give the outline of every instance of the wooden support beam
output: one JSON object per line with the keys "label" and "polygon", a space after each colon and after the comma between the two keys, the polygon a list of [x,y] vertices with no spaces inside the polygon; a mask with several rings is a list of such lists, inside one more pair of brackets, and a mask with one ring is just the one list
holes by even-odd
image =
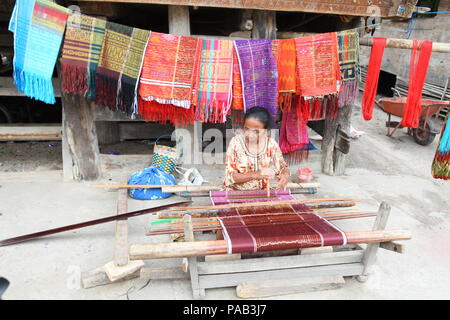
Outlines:
{"label": "wooden support beam", "polygon": [[[382,18],[391,17],[401,17],[410,18],[417,0],[405,0],[401,1],[395,0],[375,0],[371,1],[363,0],[341,0],[338,2],[331,0],[320,0],[316,1],[304,0],[279,0],[275,1],[267,0],[248,0],[244,1],[240,0],[97,0],[96,2],[146,3],[151,4],[180,5],[186,6],[209,7],[268,10],[279,11],[291,11],[317,13],[333,14],[357,16],[369,16],[371,12],[369,8],[376,5],[380,10],[380,15]],[[90,1],[92,0],[79,0],[79,2]]]}
{"label": "wooden support beam", "polygon": [[[412,49],[413,45],[413,40],[405,39],[388,38],[386,44],[386,48],[407,49]],[[432,51],[435,52],[446,53],[450,53],[450,43],[445,43],[433,42]],[[373,42],[373,38],[371,37],[364,37],[359,40],[360,45],[367,46],[372,46]]]}
{"label": "wooden support beam", "polygon": [[31,125],[15,124],[0,124],[0,141],[15,141],[38,140],[61,140],[62,136],[61,130],[61,125],[57,124],[35,124]]}
{"label": "wooden support beam", "polygon": [[253,20],[252,39],[276,39],[276,30],[277,32],[276,23],[276,11],[260,10],[253,10]]}
{"label": "wooden support beam", "polygon": [[[82,287],[85,289],[103,285],[111,284],[112,282],[108,277],[104,269],[105,268],[96,268],[96,269],[84,272],[81,275],[81,279]],[[139,270],[138,270],[133,273],[127,276],[120,280],[129,280],[140,276]]]}
{"label": "wooden support beam", "polygon": [[[208,240],[206,241],[168,243],[160,243],[132,244],[130,247],[130,259],[133,260],[158,259],[167,258],[178,258],[222,254],[226,254],[228,251],[226,240]],[[407,240],[411,238],[411,233],[407,230],[373,230],[375,231],[355,232],[350,232],[346,233],[347,241],[349,244],[362,243],[373,243],[386,242],[396,240]]]}
{"label": "wooden support beam", "polygon": [[[127,265],[129,261],[128,246],[128,223],[127,218],[123,220],[118,220],[116,223],[115,239],[114,264],[119,267]],[[128,194],[126,189],[120,189],[118,191],[117,214],[125,214],[128,210]]]}
{"label": "wooden support beam", "polygon": [[[204,289],[201,289],[199,285],[198,270],[197,261],[197,257],[193,256],[187,258],[188,262],[188,267],[191,281],[191,285],[194,299],[199,299],[205,297],[205,293]],[[185,241],[194,242],[195,240],[194,236],[192,223],[192,219],[190,215],[185,215],[183,221],[184,219],[184,229]]]}
{"label": "wooden support beam", "polygon": [[238,297],[243,298],[253,298],[251,299],[259,298],[282,295],[301,293],[319,291],[341,289],[345,284],[345,279],[341,276],[322,276],[320,277],[315,277],[293,278],[278,280],[269,280],[257,282],[243,282],[236,287],[236,293]]}

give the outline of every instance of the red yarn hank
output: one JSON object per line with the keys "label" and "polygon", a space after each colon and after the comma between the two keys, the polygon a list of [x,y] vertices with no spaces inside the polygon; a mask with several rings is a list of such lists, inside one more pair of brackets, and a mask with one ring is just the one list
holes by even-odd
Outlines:
{"label": "red yarn hank", "polygon": [[423,41],[413,40],[413,47],[411,53],[410,65],[409,84],[408,95],[406,103],[405,110],[402,120],[401,125],[405,127],[415,128],[419,127],[419,123],[421,111],[421,105],[422,91],[424,84],[432,51],[432,41]]}
{"label": "red yarn hank", "polygon": [[362,107],[364,120],[371,120],[372,118],[374,103],[376,95],[381,66],[383,55],[387,40],[386,38],[377,38],[373,38],[373,43],[369,63],[368,70],[366,78],[366,83],[362,100]]}

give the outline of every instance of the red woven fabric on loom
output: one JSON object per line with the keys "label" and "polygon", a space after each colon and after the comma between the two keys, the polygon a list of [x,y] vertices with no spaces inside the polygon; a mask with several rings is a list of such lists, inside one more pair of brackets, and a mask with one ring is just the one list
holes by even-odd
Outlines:
{"label": "red woven fabric on loom", "polygon": [[377,90],[378,82],[383,55],[386,44],[387,38],[377,38],[373,38],[373,43],[370,57],[366,79],[366,83],[362,100],[362,104],[363,116],[365,120],[372,120],[373,108]]}
{"label": "red woven fabric on loom", "polygon": [[289,190],[284,191],[282,190],[276,190],[278,191],[271,190],[270,197],[267,197],[267,192],[264,190],[240,191],[236,190],[228,190],[224,191],[210,191],[210,197],[213,204],[216,205],[231,203],[236,203],[259,202],[267,201],[284,200],[292,200],[293,198]]}
{"label": "red woven fabric on loom", "polygon": [[401,125],[406,127],[417,128],[419,124],[421,109],[421,104],[422,92],[430,59],[432,52],[432,41],[423,41],[413,40],[413,48],[411,53],[409,82],[408,91],[408,95],[404,114],[402,120]]}
{"label": "red woven fabric on loom", "polygon": [[[303,204],[273,206],[273,205],[253,207],[222,209],[219,213],[219,218],[228,246],[228,253],[238,253],[300,248],[339,245],[347,244],[345,234],[324,219],[314,214]],[[233,197],[242,196],[262,196],[261,191],[239,192],[227,192],[233,196],[228,199],[229,202],[235,202]],[[293,199],[287,190],[283,196]],[[216,202],[212,196],[213,203],[218,204],[224,200]],[[217,195],[223,195],[220,191]]]}
{"label": "red woven fabric on loom", "polygon": [[295,38],[295,42],[297,54],[297,90],[297,94],[304,96],[321,96],[329,94],[335,94],[339,92],[341,77],[338,55],[337,36],[335,32],[303,37]]}

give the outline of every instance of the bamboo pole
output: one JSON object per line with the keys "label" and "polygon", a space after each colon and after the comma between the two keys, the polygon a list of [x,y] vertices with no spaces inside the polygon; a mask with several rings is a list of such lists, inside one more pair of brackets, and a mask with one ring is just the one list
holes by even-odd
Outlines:
{"label": "bamboo pole", "polygon": [[[387,38],[386,46],[387,48],[408,49],[412,49],[413,45],[413,40],[405,39]],[[446,53],[450,53],[450,43],[447,43],[433,42],[432,51],[435,52]],[[373,42],[373,38],[371,37],[368,37],[364,38],[360,38],[359,43],[363,46],[372,46]]]}
{"label": "bamboo pole", "polygon": [[[134,260],[176,258],[201,256],[221,254],[227,254],[227,244],[226,240],[210,240],[206,241],[158,243],[134,244],[130,245],[130,259]],[[411,232],[408,230],[377,230],[373,231],[353,232],[346,232],[347,244],[357,244],[366,243],[385,242],[399,240],[406,240],[411,239]],[[299,244],[297,248],[307,247]]]}

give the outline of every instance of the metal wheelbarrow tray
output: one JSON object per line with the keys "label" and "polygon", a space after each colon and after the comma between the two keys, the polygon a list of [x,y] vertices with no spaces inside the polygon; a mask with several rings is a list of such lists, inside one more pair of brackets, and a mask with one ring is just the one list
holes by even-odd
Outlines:
{"label": "metal wheelbarrow tray", "polygon": [[[421,99],[421,108],[420,120],[418,128],[408,128],[408,134],[413,136],[415,142],[421,145],[429,145],[440,132],[435,130],[433,123],[429,120],[430,116],[437,114],[441,109],[449,105],[450,105],[450,101],[443,101],[427,99]],[[399,117],[403,117],[406,106],[407,97],[401,97],[397,98],[385,98],[379,99],[376,103],[382,110],[388,114],[388,121],[385,123],[388,131],[387,136],[392,137],[395,132],[398,128],[403,128],[400,121],[391,121],[391,115]]]}

